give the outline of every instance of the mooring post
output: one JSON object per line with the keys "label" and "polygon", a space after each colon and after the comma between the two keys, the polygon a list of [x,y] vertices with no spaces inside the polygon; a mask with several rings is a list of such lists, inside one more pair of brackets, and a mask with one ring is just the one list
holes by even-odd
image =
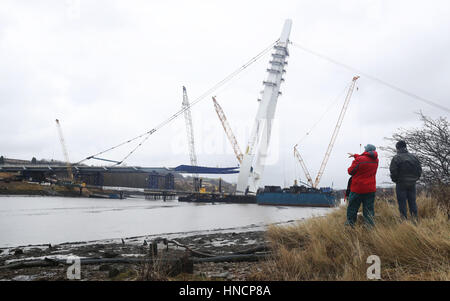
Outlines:
{"label": "mooring post", "polygon": [[158,252],[157,246],[157,242],[156,241],[152,241],[149,246],[150,248],[150,253],[151,257],[156,257]]}

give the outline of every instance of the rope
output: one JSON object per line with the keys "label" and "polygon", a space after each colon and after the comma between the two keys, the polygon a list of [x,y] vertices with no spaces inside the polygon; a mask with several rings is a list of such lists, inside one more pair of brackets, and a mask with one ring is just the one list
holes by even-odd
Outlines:
{"label": "rope", "polygon": [[415,99],[445,111],[450,113],[450,109],[437,103],[417,95],[413,93],[380,79],[376,77],[361,71],[353,67],[343,63],[337,61],[324,55],[309,49],[303,46],[296,43],[289,41],[292,45],[306,52],[340,66],[347,69],[358,73],[374,81],[379,83],[408,96]]}
{"label": "rope", "polygon": [[318,121],[313,124],[313,125],[305,134],[295,145],[300,144],[312,131],[322,120],[330,110],[331,108],[335,106],[337,102],[341,97],[348,89],[351,84],[350,82],[338,95],[333,101],[327,108],[324,112],[322,116],[318,119]]}
{"label": "rope", "polygon": [[187,106],[183,108],[158,125],[152,129],[131,139],[128,140],[102,151],[88,157],[76,163],[79,164],[87,160],[115,149],[119,147],[132,142],[140,138],[144,137],[140,143],[121,160],[115,165],[119,165],[131,156],[150,136],[158,130],[172,121],[199,102],[204,99],[209,95],[229,81],[234,77],[259,59],[274,46],[279,42],[276,40],[246,63],[223,79],[216,84],[197,98]]}

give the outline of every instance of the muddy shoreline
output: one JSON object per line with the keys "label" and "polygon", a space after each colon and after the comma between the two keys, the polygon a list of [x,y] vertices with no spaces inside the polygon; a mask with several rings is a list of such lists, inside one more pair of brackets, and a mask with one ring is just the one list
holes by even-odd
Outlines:
{"label": "muddy shoreline", "polygon": [[[69,256],[76,256],[82,259],[95,259],[101,262],[97,264],[91,264],[81,265],[81,281],[151,280],[251,280],[251,274],[258,270],[259,260],[245,260],[239,261],[227,260],[219,262],[198,262],[200,257],[208,257],[227,256],[268,246],[263,230],[238,232],[240,230],[226,229],[222,232],[218,232],[195,234],[172,234],[157,236],[147,236],[86,242],[68,243],[53,245],[34,245],[0,249],[0,280],[7,281],[68,280],[67,275],[68,265],[61,264],[27,267],[13,267],[25,262],[47,262],[56,261],[65,262]],[[131,258],[135,260],[152,258],[160,262],[167,260],[177,261],[181,258],[194,259],[190,268],[181,270],[170,274],[164,273],[148,276],[148,265],[142,262],[122,263],[115,263],[110,261],[125,261]],[[157,256],[153,256],[156,249]]]}
{"label": "muddy shoreline", "polygon": [[[265,236],[265,230],[269,224],[260,222],[238,227],[233,225],[229,228],[158,234],[151,234],[139,236],[83,241],[64,242],[60,240],[50,241],[53,245],[47,244],[19,246],[13,244],[0,247],[0,281],[45,280],[67,280],[67,259],[73,255],[81,259],[81,281],[142,280],[142,271],[146,266],[141,261],[149,260],[178,261],[182,258],[187,257],[192,261],[192,269],[183,270],[169,275],[159,275],[148,277],[144,280],[252,280],[252,274],[258,271],[260,261],[268,257],[269,246]],[[211,257],[237,256],[250,249],[258,249],[250,253],[245,253],[246,257],[241,260],[225,260],[210,262],[200,255]],[[300,217],[295,220],[289,220],[270,224],[277,225],[287,225],[309,217]],[[157,242],[157,257],[151,257],[151,244]],[[174,241],[164,245],[163,240]],[[92,261],[99,261],[93,265]]]}

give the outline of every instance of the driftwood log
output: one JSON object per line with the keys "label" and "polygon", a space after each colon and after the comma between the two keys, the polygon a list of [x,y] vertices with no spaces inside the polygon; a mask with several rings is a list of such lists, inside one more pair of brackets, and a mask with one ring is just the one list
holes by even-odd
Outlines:
{"label": "driftwood log", "polygon": [[[191,248],[185,245],[181,244],[174,240],[161,239],[164,243],[165,244],[172,243],[177,246],[180,247],[184,248],[190,252],[190,253],[196,257],[201,257],[199,258],[206,257],[204,258],[218,257],[218,255],[217,254],[213,254],[207,253],[203,251],[194,250]],[[257,252],[264,252],[269,251],[269,247],[267,245],[263,244],[258,246],[238,251],[231,254],[230,255],[251,254],[253,254]]]}
{"label": "driftwood log", "polygon": [[178,247],[181,247],[186,249],[188,251],[193,255],[197,257],[212,257],[215,255],[199,251],[194,250],[189,247],[190,246],[184,245],[174,240],[161,239],[160,241],[161,241],[166,245],[168,245],[170,242]]}
{"label": "driftwood log", "polygon": [[209,262],[251,262],[258,261],[264,259],[268,257],[269,253],[265,254],[236,254],[219,256],[204,258],[194,258],[193,261],[194,263]]}
{"label": "driftwood log", "polygon": [[[80,265],[90,265],[111,264],[115,263],[124,264],[138,264],[143,263],[165,265],[176,265],[183,261],[183,265],[190,265],[190,262],[194,263],[209,262],[248,262],[257,261],[266,258],[270,253],[265,254],[234,254],[217,256],[200,258],[176,258],[172,259],[166,258],[151,259],[147,258],[84,258],[80,259]],[[63,265],[70,265],[73,263],[68,263],[64,260],[46,258],[42,260],[22,261],[1,266],[0,269],[18,269],[36,267],[43,267]]]}
{"label": "driftwood log", "polygon": [[[175,240],[170,240],[161,238],[153,241],[150,245],[151,258],[123,258],[119,257],[113,258],[81,258],[79,262],[83,265],[119,264],[142,264],[140,263],[164,265],[169,267],[178,266],[177,270],[181,268],[185,272],[189,272],[192,268],[192,263],[213,262],[249,262],[261,260],[266,258],[270,255],[268,246],[264,244],[242,250],[229,254],[213,254],[202,251],[194,250],[189,246],[181,244]],[[45,267],[63,265],[72,265],[65,260],[59,259],[45,258],[38,260],[25,260],[0,266],[0,269],[17,269],[37,267]],[[187,256],[175,258],[157,258],[157,242],[163,242],[167,247],[170,243],[187,250],[191,256]]]}

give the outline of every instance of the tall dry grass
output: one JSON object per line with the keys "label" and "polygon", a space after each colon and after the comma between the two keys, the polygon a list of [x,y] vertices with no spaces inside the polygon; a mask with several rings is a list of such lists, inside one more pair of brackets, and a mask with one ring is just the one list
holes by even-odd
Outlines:
{"label": "tall dry grass", "polygon": [[447,215],[439,206],[434,199],[419,196],[418,201],[419,220],[416,224],[400,219],[397,204],[377,199],[375,205],[375,220],[376,226],[372,229],[366,228],[362,222],[362,217],[358,217],[358,222],[354,228],[345,227],[346,207],[339,208],[325,217],[318,217],[290,226],[273,226],[268,229],[267,235],[274,253],[273,257],[262,264],[262,271],[254,274],[252,278],[258,280],[367,280],[366,272],[370,264],[365,263],[369,255],[378,255],[381,260],[381,279],[386,280],[450,280],[450,223]]}

